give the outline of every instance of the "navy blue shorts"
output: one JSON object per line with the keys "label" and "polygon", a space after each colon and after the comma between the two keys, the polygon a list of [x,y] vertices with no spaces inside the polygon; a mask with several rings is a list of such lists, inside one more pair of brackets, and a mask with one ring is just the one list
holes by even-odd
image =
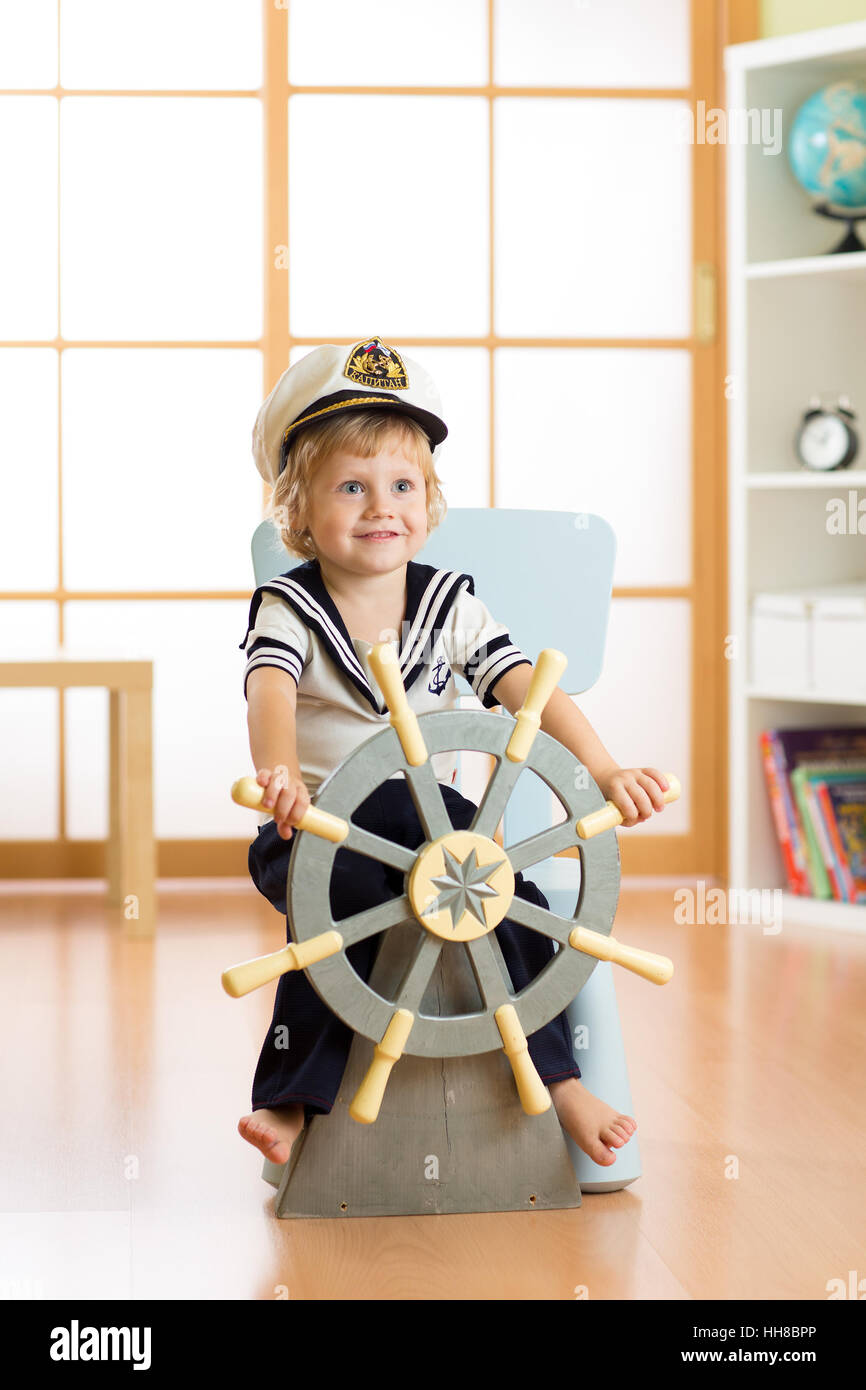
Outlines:
{"label": "navy blue shorts", "polygon": [[[271,1108],[302,1102],[307,1122],[313,1114],[330,1112],[339,1090],[354,1033],[323,1003],[303,971],[291,971],[279,977],[272,1022],[261,1051],[252,1087],[252,1109]],[[335,921],[402,895],[405,890],[402,872],[356,852],[341,847],[335,855],[330,883],[330,906]],[[351,819],[363,828],[414,850],[426,840],[405,778],[385,780],[359,807]],[[248,853],[249,871],[257,888],[283,916],[286,912],[287,874],[298,831],[287,841],[281,838],[273,821],[260,827]],[[516,993],[529,984],[554,955],[552,941],[507,918],[494,928]],[[542,1080],[546,1083],[582,1075],[574,1059],[569,1025],[564,1011],[528,1038],[528,1050]],[[346,956],[359,976],[367,983],[383,936],[379,934],[347,948]],[[454,829],[468,829],[478,808],[450,786],[439,784]],[[514,895],[546,908],[550,905],[535,884],[516,873]],[[289,1047],[279,1045],[288,1035]]]}

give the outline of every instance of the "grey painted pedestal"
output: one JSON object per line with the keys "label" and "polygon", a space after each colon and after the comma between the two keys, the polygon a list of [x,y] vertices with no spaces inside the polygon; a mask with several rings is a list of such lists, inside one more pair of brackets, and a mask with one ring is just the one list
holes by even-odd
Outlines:
{"label": "grey painted pedestal", "polygon": [[[373,1041],[355,1033],[338,1098],[330,1114],[315,1116],[297,1139],[288,1162],[280,1167],[265,1161],[263,1176],[277,1187],[275,1210],[277,1217],[348,1217],[573,1208],[581,1205],[580,1189],[553,1104],[543,1115],[527,1116],[521,1107],[511,1067],[503,1051],[441,1059],[404,1055],[392,1068],[379,1116],[373,1125],[358,1124],[347,1111],[373,1056]],[[450,1014],[473,1011],[479,1007],[477,990],[465,952],[455,945],[444,948],[421,1007],[424,1014]],[[393,930],[386,935],[369,982],[384,994],[406,966],[407,940]]]}

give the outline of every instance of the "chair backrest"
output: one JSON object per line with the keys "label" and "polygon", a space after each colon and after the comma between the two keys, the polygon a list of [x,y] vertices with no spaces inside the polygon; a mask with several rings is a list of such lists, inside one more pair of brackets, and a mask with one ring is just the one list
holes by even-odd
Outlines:
{"label": "chair backrest", "polygon": [[[609,614],[616,544],[613,531],[605,520],[595,514],[492,508],[451,509],[416,557],[422,563],[473,574],[476,593],[496,620],[506,625],[514,642],[534,661],[544,647],[554,647],[565,654],[569,662],[560,684],[572,695],[593,687],[601,672]],[[550,823],[551,794],[538,777],[523,777],[517,784],[505,813],[505,843],[510,845]],[[294,562],[279,542],[271,522],[262,522],[253,535],[252,551],[256,585],[293,567]]]}

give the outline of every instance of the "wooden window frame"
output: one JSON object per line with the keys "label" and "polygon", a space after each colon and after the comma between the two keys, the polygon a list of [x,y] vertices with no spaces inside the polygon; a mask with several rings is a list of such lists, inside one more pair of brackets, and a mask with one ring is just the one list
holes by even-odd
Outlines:
{"label": "wooden window frame", "polygon": [[[520,339],[497,336],[494,331],[495,222],[494,211],[494,102],[499,96],[687,99],[691,105],[724,106],[723,46],[759,37],[759,0],[691,0],[691,79],[688,88],[646,89],[505,87],[493,83],[494,0],[488,0],[488,83],[478,87],[318,87],[289,85],[287,69],[288,1],[263,0],[263,85],[259,91],[82,91],[57,88],[14,91],[14,95],[54,95],[59,102],[67,95],[259,97],[263,105],[264,319],[262,339],[252,342],[81,342],[62,339],[5,341],[0,347],[52,347],[60,354],[69,347],[254,348],[263,352],[263,394],[267,394],[287,364],[292,346],[314,346],[326,339],[292,337],[289,332],[289,298],[286,254],[289,238],[289,125],[292,95],[302,93],[477,95],[487,97],[489,130],[490,315],[487,336],[449,339],[400,336],[404,346],[481,346],[488,350],[490,385],[489,503],[495,505],[494,351],[500,347],[682,348],[692,355],[692,580],[687,585],[614,587],[613,599],[686,599],[691,604],[691,739],[689,767],[675,770],[691,789],[691,829],[684,835],[621,836],[623,872],[630,874],[724,874],[727,862],[727,732],[725,639],[727,615],[726,450],[724,292],[724,148],[695,141],[692,151],[694,273],[702,266],[716,308],[713,332],[672,339],[570,338]],[[0,877],[96,877],[104,872],[105,842],[66,839],[65,710],[63,691],[59,695],[59,838],[54,842],[0,841]],[[92,599],[249,599],[248,591],[80,591],[65,588],[62,543],[62,438],[60,434],[62,371],[58,372],[58,583],[55,589],[0,592],[0,600],[52,600],[59,606],[59,642],[63,645],[65,602]],[[246,843],[232,839],[171,839],[158,844],[160,876],[246,874]]]}

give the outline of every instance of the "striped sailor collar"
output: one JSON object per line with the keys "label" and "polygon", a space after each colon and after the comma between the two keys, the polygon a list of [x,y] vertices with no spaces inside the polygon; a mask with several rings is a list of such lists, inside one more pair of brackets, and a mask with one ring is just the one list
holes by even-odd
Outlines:
{"label": "striped sailor collar", "polygon": [[[306,625],[318,635],[333,661],[358,691],[380,715],[388,709],[378,692],[372,689],[342,617],[323,580],[318,560],[312,559],[267,582],[256,591],[250,613],[251,628],[262,592],[275,593],[285,600]],[[399,647],[400,669],[405,688],[409,690],[429,662],[434,644],[461,589],[465,586],[474,595],[473,576],[409,561],[406,573],[407,586],[406,605]]]}

